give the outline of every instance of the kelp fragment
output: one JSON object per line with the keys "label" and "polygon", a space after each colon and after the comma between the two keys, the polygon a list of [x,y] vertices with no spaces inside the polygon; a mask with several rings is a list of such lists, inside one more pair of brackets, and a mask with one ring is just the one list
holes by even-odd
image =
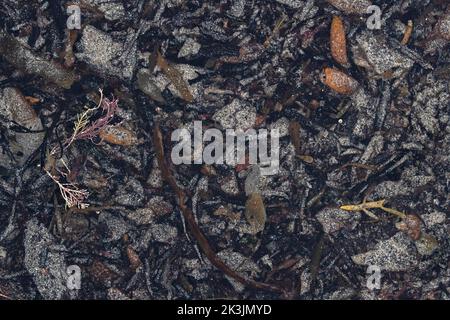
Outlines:
{"label": "kelp fragment", "polygon": [[252,228],[252,232],[257,233],[263,230],[265,225],[266,219],[266,212],[262,197],[260,193],[253,193],[249,195],[249,196],[246,202],[245,217]]}
{"label": "kelp fragment", "polygon": [[157,58],[157,64],[161,69],[164,74],[171,82],[179,92],[181,96],[181,98],[190,103],[193,102],[194,98],[191,93],[189,87],[187,83],[183,78],[180,72],[174,67],[169,64],[162,56],[158,51]]}

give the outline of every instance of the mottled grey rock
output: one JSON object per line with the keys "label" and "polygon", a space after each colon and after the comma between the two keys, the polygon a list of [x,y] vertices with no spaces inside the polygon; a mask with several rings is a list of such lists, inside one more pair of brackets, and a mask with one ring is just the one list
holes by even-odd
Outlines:
{"label": "mottled grey rock", "polygon": [[395,78],[400,76],[414,65],[414,61],[389,45],[385,36],[381,34],[377,35],[370,31],[364,31],[356,37],[356,44],[352,46],[352,50],[355,64],[366,69],[373,77],[380,78]]}
{"label": "mottled grey rock", "polygon": [[201,44],[190,38],[188,38],[183,45],[180,50],[178,54],[178,58],[188,57],[192,55],[194,55],[198,53],[201,47]]}
{"label": "mottled grey rock", "polygon": [[37,219],[31,219],[26,223],[25,239],[24,243],[25,251],[24,263],[25,267],[32,276],[39,292],[43,298],[52,300],[57,299],[61,299],[67,289],[67,276],[66,271],[67,267],[65,261],[65,247],[61,245],[54,245],[55,241],[53,237],[48,231],[46,227],[38,222]]}
{"label": "mottled grey rock", "polygon": [[[234,251],[230,249],[226,249],[217,253],[217,256],[225,262],[230,268],[239,273],[247,277],[251,277],[253,278],[257,276],[261,271],[257,264],[255,262],[239,253]],[[227,280],[232,284],[236,291],[241,292],[246,288],[240,283],[227,276],[226,275]]]}
{"label": "mottled grey rock", "polygon": [[316,218],[321,224],[325,233],[329,234],[334,233],[345,227],[350,228],[355,228],[360,220],[361,214],[358,212],[350,212],[342,210],[338,208],[325,208],[320,211],[316,216]]}
{"label": "mottled grey rock", "polygon": [[419,172],[416,167],[407,167],[403,172],[400,181],[384,181],[380,183],[376,186],[371,194],[372,199],[391,199],[397,196],[413,194],[417,189],[435,181],[435,177],[428,175],[424,175]]}
{"label": "mottled grey rock", "polygon": [[187,270],[189,274],[189,276],[193,277],[196,280],[200,280],[205,279],[208,275],[207,270],[204,265],[202,265],[201,261],[198,259],[184,259],[184,266]]}
{"label": "mottled grey rock", "polygon": [[224,107],[213,115],[213,119],[221,124],[223,128],[228,128],[237,130],[240,129],[245,131],[247,128],[251,128],[255,124],[256,116],[256,111],[255,107],[245,104],[242,100],[234,99],[230,104]]}
{"label": "mottled grey rock", "polygon": [[240,191],[236,177],[236,176],[233,172],[233,174],[223,177],[219,177],[219,183],[221,188],[224,192],[232,195],[236,195],[240,193]]}
{"label": "mottled grey rock", "polygon": [[144,190],[141,183],[138,180],[129,178],[125,185],[122,185],[116,194],[114,199],[117,204],[127,206],[131,206],[138,207],[143,205],[144,197]]}
{"label": "mottled grey rock", "polygon": [[106,211],[102,211],[99,215],[98,219],[99,223],[103,223],[107,226],[108,236],[107,241],[115,241],[121,239],[124,234],[128,232],[131,228],[130,224],[125,221],[120,215],[111,213]]}
{"label": "mottled grey rock", "polygon": [[158,242],[170,244],[176,243],[175,242],[178,235],[178,231],[177,228],[168,224],[152,224],[149,229],[152,239]]}
{"label": "mottled grey rock", "polygon": [[425,214],[421,215],[421,217],[427,227],[432,227],[438,224],[441,224],[445,222],[447,218],[445,213],[435,211],[428,214]]}
{"label": "mottled grey rock", "polygon": [[126,39],[120,42],[113,39],[111,35],[99,30],[89,25],[84,28],[78,47],[79,52],[76,55],[77,59],[86,63],[99,73],[110,76],[117,76],[123,79],[131,79],[137,62],[137,52],[136,41],[133,41],[134,33],[129,31]]}
{"label": "mottled grey rock", "polygon": [[446,126],[449,127],[449,120],[448,107],[450,104],[450,94],[448,90],[448,81],[437,80],[431,75],[426,78],[426,83],[420,83],[414,88],[417,93],[412,108],[412,126],[420,128],[421,125],[425,130],[431,134],[443,133]]}
{"label": "mottled grey rock", "polygon": [[270,124],[268,129],[271,130],[278,129],[279,131],[279,138],[281,138],[285,137],[289,135],[289,121],[286,117],[282,117],[282,118],[271,124]]}
{"label": "mottled grey rock", "polygon": [[169,203],[163,200],[163,197],[157,196],[150,199],[145,208],[140,208],[136,210],[132,211],[127,214],[127,217],[137,223],[138,225],[149,224],[153,222],[155,218],[171,213],[173,210],[173,206]]}
{"label": "mottled grey rock", "polygon": [[[0,90],[0,119],[3,118],[9,121],[13,121],[22,126],[30,130],[37,131],[43,130],[42,122],[20,92],[17,89],[8,87]],[[16,132],[11,129],[13,122],[2,122],[1,126],[6,126],[7,130],[7,136],[10,142],[10,148],[18,165],[23,165],[30,155],[42,144],[45,132]],[[5,151],[0,149],[0,165],[9,168],[13,165],[10,161],[9,157],[6,156]]]}
{"label": "mottled grey rock", "polygon": [[371,96],[363,89],[359,89],[351,96],[352,100],[353,108],[357,111],[356,122],[353,128],[353,134],[362,139],[365,139],[369,137],[373,131],[376,117],[376,108],[377,110],[376,100]]}
{"label": "mottled grey rock", "polygon": [[234,0],[229,12],[230,15],[236,17],[241,17],[245,12],[245,0]]}
{"label": "mottled grey rock", "polygon": [[304,5],[304,1],[298,0],[276,0],[277,2],[288,6],[292,8],[297,9],[303,6]]}
{"label": "mottled grey rock", "polygon": [[106,19],[112,21],[124,18],[126,14],[125,9],[123,5],[120,1],[114,1],[94,0],[87,0],[87,3],[94,6],[104,14]]}
{"label": "mottled grey rock", "polygon": [[153,76],[148,69],[140,69],[137,74],[137,84],[140,90],[149,96],[154,100],[162,103],[166,102],[162,95],[161,91],[155,83],[154,77]]}
{"label": "mottled grey rock", "polygon": [[418,260],[417,251],[412,239],[402,232],[399,232],[389,239],[378,242],[374,250],[352,256],[353,262],[359,265],[374,265],[380,267],[381,270],[388,271],[405,271],[410,269],[417,265],[419,261]]}

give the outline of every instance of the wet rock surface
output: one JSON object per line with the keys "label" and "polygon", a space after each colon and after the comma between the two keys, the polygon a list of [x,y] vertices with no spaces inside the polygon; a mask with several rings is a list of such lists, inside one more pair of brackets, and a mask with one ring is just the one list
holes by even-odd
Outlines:
{"label": "wet rock surface", "polygon": [[[0,299],[277,299],[290,296],[299,299],[449,299],[450,213],[450,95],[449,4],[445,1],[420,1],[274,0],[265,2],[236,0],[190,1],[38,1],[24,5],[18,0],[0,1],[0,219]],[[259,154],[253,164],[247,151],[239,163],[174,163],[170,155],[176,143],[171,134],[177,129],[184,129],[192,138],[195,133],[194,121],[202,121],[202,128],[225,134],[226,129],[279,129],[279,168],[272,174],[264,175],[268,162]],[[381,289],[367,288],[367,269],[373,265],[382,269]],[[381,7],[381,29],[369,28],[366,10],[371,4]],[[69,29],[67,6],[80,5],[81,28]],[[333,18],[340,21],[337,40],[330,31]],[[74,286],[72,270],[79,270],[80,287]],[[188,160],[196,160],[201,152],[193,146]],[[338,47],[342,60],[331,52],[331,42]],[[407,222],[414,216],[414,231]]]}

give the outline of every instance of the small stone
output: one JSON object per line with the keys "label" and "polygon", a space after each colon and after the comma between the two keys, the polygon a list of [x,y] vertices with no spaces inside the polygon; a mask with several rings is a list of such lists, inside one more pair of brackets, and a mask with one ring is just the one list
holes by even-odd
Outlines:
{"label": "small stone", "polygon": [[109,288],[108,291],[108,300],[118,300],[122,301],[127,300],[132,300],[127,296],[123,293],[123,292],[116,288]]}
{"label": "small stone", "polygon": [[[124,79],[131,79],[137,60],[137,53],[136,40],[133,45],[131,43],[133,34],[129,33],[128,38],[121,42],[117,42],[108,34],[95,28],[95,27],[88,25],[83,29],[82,35],[78,45],[79,51],[76,55],[77,59],[86,63],[98,72],[105,75],[112,76],[117,76]],[[121,58],[126,52],[126,59]]]}
{"label": "small stone", "polygon": [[[231,250],[232,249],[228,249],[218,252],[217,256],[232,269],[238,273],[250,278],[255,278],[261,271],[257,264],[255,262],[239,253]],[[240,283],[227,276],[226,277],[227,279],[232,285],[236,291],[241,292],[246,288]]]}
{"label": "small stone", "polygon": [[137,84],[140,90],[149,96],[154,100],[165,104],[165,100],[162,95],[161,91],[157,85],[155,84],[155,80],[153,76],[148,69],[140,69],[137,74]]}
{"label": "small stone", "polygon": [[[43,130],[42,122],[28,103],[20,91],[14,88],[8,87],[0,90],[0,115],[8,120],[13,121],[26,128],[35,131]],[[25,163],[29,156],[33,154],[35,150],[39,148],[43,141],[46,132],[17,132],[9,129],[12,123],[6,123],[7,130],[6,134],[11,142],[10,147],[16,161],[19,165],[23,165]],[[13,164],[9,162],[11,161],[0,148],[0,158],[2,166],[11,168]]]}
{"label": "small stone", "polygon": [[246,104],[240,100],[234,99],[231,103],[215,113],[212,118],[216,121],[220,123],[224,129],[228,128],[238,130],[240,129],[244,131],[248,128],[250,128],[254,125],[256,118],[256,109],[251,106]]}
{"label": "small stone", "polygon": [[233,4],[230,9],[229,12],[230,15],[238,18],[245,14],[245,0],[234,0],[233,3]]}
{"label": "small stone", "polygon": [[113,1],[93,0],[87,0],[87,1],[90,5],[94,6],[104,14],[106,19],[112,21],[122,19],[126,16],[126,12],[124,7],[122,3],[118,1]]}
{"label": "small stone", "polygon": [[201,44],[190,38],[188,38],[183,45],[178,54],[178,58],[188,57],[194,55],[198,53],[201,47]]}
{"label": "small stone", "polygon": [[270,125],[269,126],[269,130],[279,129],[279,138],[281,138],[285,137],[289,135],[289,120],[285,117],[283,117],[278,120]]}
{"label": "small stone", "polygon": [[173,206],[169,203],[163,200],[163,197],[157,196],[151,199],[150,199],[145,208],[141,208],[130,212],[127,217],[135,222],[139,225],[149,224],[153,222],[155,218],[168,214],[173,212]]}
{"label": "small stone", "polygon": [[356,44],[352,47],[353,57],[355,64],[366,69],[374,78],[379,78],[388,79],[400,77],[404,72],[410,69],[413,65],[414,61],[397,50],[392,48],[389,45],[385,36],[381,35],[374,35],[372,32],[364,31],[356,37]]}
{"label": "small stone", "polygon": [[345,227],[352,229],[356,227],[360,219],[361,215],[359,212],[350,212],[342,210],[338,208],[325,208],[320,211],[316,216],[316,218],[321,224],[325,233],[330,234],[335,233]]}
{"label": "small stone", "polygon": [[371,1],[367,0],[328,0],[328,2],[338,9],[342,11],[347,14],[358,14],[362,15],[367,13],[367,8],[372,5]]}
{"label": "small stone", "polygon": [[129,179],[129,181],[118,190],[114,199],[117,204],[121,205],[134,207],[138,207],[143,205],[144,197],[144,190],[141,183],[135,179]]}
{"label": "small stone", "polygon": [[376,245],[374,250],[352,256],[353,262],[359,265],[374,265],[380,267],[380,269],[387,271],[407,271],[417,265],[418,261],[415,247],[413,242],[406,234],[399,232],[389,239],[381,241]]}
{"label": "small stone", "polygon": [[29,273],[31,274],[39,292],[44,299],[54,300],[62,298],[67,289],[66,284],[67,280],[65,257],[65,247],[60,245],[55,245],[55,240],[44,225],[40,224],[36,219],[32,219],[27,222],[26,227],[24,244],[25,250],[24,264]]}
{"label": "small stone", "polygon": [[304,5],[304,1],[298,0],[276,0],[277,2],[285,5],[295,9],[301,8]]}
{"label": "small stone", "polygon": [[175,242],[178,235],[178,229],[168,224],[152,224],[150,228],[150,232],[152,236],[153,239],[158,242],[170,244],[176,243]]}
{"label": "small stone", "polygon": [[107,227],[109,237],[107,241],[115,241],[121,239],[123,235],[129,231],[131,227],[120,215],[114,214],[106,211],[102,211],[98,218],[99,223],[104,223]]}
{"label": "small stone", "polygon": [[421,217],[427,227],[432,227],[438,224],[441,224],[445,222],[447,218],[445,213],[434,211],[434,212],[427,214],[421,215]]}

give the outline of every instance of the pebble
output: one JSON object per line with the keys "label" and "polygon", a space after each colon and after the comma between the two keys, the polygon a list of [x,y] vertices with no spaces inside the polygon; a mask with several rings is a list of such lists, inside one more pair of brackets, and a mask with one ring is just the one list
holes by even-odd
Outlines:
{"label": "pebble", "polygon": [[240,100],[234,99],[231,103],[224,107],[213,115],[212,119],[220,123],[224,129],[233,129],[238,130],[240,129],[244,131],[244,133],[247,128],[251,128],[254,124],[256,119],[256,111],[255,107],[246,104]]}
{"label": "pebble", "polygon": [[[42,122],[28,103],[22,94],[18,89],[8,87],[0,90],[0,116],[17,123],[22,126],[34,131],[43,130]],[[16,132],[11,130],[7,130],[7,135],[10,141],[12,141],[10,147],[18,164],[23,165],[30,155],[42,144],[45,133],[43,132],[34,132],[30,133],[24,132]],[[12,165],[9,161],[10,159],[2,152],[0,152],[0,158],[2,165],[8,167]],[[10,124],[6,124],[8,129]]]}
{"label": "pebble", "polygon": [[[225,262],[230,268],[234,270],[238,273],[243,275],[247,277],[255,278],[261,271],[257,264],[255,262],[241,254],[230,249],[225,249],[225,250],[218,252],[217,256]],[[245,288],[242,284],[238,282],[227,276],[226,275],[227,280],[231,283],[235,290],[239,292],[243,292]]]}
{"label": "pebble", "polygon": [[35,219],[31,219],[26,223],[26,227],[24,244],[25,250],[24,263],[25,267],[32,276],[39,292],[44,299],[53,300],[62,298],[67,289],[66,285],[67,279],[65,257],[65,247],[61,245],[56,245],[54,237],[48,232],[47,228]]}
{"label": "pebble", "polygon": [[[131,79],[137,62],[137,52],[136,41],[133,45],[130,38],[120,42],[116,41],[108,34],[88,24],[83,30],[81,38],[78,42],[78,53],[75,54],[77,59],[86,63],[99,73],[109,76],[114,76],[125,79]],[[121,59],[121,56],[126,52],[128,53],[126,59]],[[130,32],[128,36],[132,35]]]}
{"label": "pebble", "polygon": [[163,197],[157,196],[150,199],[145,208],[140,208],[131,212],[127,214],[127,217],[139,225],[143,225],[152,223],[155,218],[168,214],[173,212],[173,206],[169,203],[163,200]]}
{"label": "pebble", "polygon": [[388,271],[406,271],[411,269],[419,263],[416,252],[417,252],[413,242],[407,235],[402,232],[398,232],[392,237],[386,240],[383,240],[377,243],[374,250],[352,256],[353,262],[359,265],[374,265],[380,267],[381,270]]}
{"label": "pebble", "polygon": [[359,222],[361,215],[359,212],[350,212],[342,210],[338,208],[325,208],[320,211],[316,216],[316,218],[321,224],[325,233],[330,234],[335,233],[345,227],[348,227],[352,229],[356,227]]}

